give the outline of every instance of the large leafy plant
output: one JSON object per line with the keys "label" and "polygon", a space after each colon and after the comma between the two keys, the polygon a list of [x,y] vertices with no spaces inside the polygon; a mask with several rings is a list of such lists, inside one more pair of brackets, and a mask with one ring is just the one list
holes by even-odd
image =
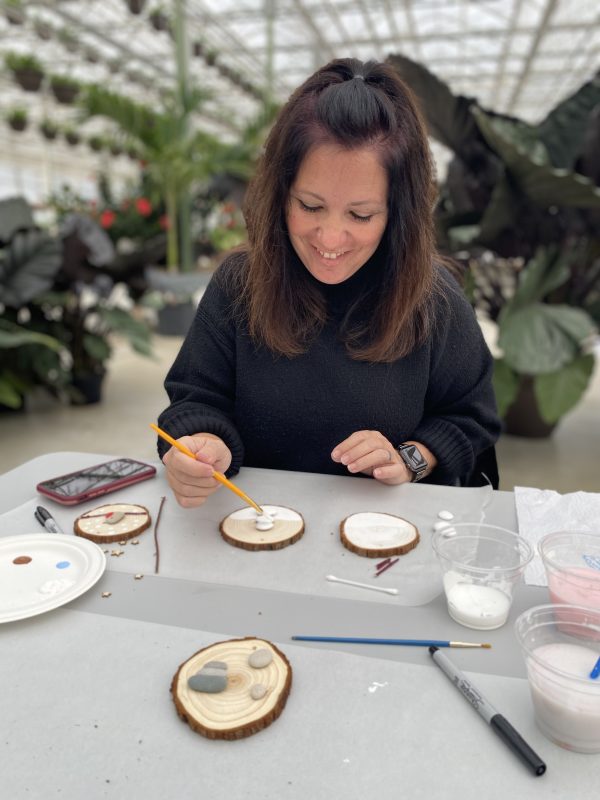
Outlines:
{"label": "large leafy plant", "polygon": [[[553,109],[538,125],[483,109],[474,98],[453,95],[448,86],[422,66],[402,56],[390,56],[390,62],[419,98],[431,135],[453,152],[437,210],[438,242],[444,250],[472,257],[465,259],[486,273],[482,278],[488,284],[486,311],[497,324],[502,356],[496,359],[495,384],[499,408],[504,414],[515,399],[522,381],[532,379],[540,416],[551,425],[576,404],[587,387],[593,368],[593,358],[586,350],[600,319],[600,76],[593,79]],[[509,292],[502,289],[506,264],[517,264]],[[484,251],[491,251],[497,258],[479,258]]]}

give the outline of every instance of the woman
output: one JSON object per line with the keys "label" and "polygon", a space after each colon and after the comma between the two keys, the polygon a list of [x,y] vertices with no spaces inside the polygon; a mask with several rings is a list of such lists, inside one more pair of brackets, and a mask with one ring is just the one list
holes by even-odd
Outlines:
{"label": "woman", "polygon": [[388,65],[344,59],[325,65],[294,92],[273,127],[245,205],[249,242],[245,249],[228,257],[216,272],[201,300],[194,323],[164,383],[171,401],[158,423],[197,455],[195,461],[158,441],[169,482],[181,506],[199,506],[219,485],[211,476],[214,469],[234,475],[243,465],[335,474],[363,473],[386,485],[421,479],[452,485],[472,471],[478,454],[493,446],[500,430],[491,383],[492,360],[469,304],[435,252],[432,215],[435,196],[431,159],[424,127],[409,91]]}

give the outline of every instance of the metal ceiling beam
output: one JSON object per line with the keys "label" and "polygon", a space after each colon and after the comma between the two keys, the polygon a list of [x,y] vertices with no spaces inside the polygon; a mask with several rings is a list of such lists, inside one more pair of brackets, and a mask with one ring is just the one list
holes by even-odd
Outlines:
{"label": "metal ceiling beam", "polygon": [[[320,30],[316,24],[311,14],[305,6],[302,0],[292,0],[294,6],[308,27],[314,35],[314,42],[323,53],[329,59],[335,58],[335,53],[332,46],[323,36]],[[307,46],[305,41],[300,49],[305,51]],[[285,52],[289,49],[283,45],[282,48]]]}
{"label": "metal ceiling beam", "polygon": [[524,67],[518,80],[509,98],[507,105],[508,112],[516,103],[528,77],[538,49],[543,38],[549,30],[550,19],[556,8],[558,0],[547,0],[541,21],[532,40],[530,48],[526,58]]}
{"label": "metal ceiling beam", "polygon": [[513,0],[513,6],[512,11],[509,17],[510,21],[509,27],[504,36],[504,40],[502,50],[499,59],[495,85],[493,89],[494,105],[496,107],[499,93],[504,80],[507,60],[511,46],[512,40],[516,30],[522,7],[523,0]]}

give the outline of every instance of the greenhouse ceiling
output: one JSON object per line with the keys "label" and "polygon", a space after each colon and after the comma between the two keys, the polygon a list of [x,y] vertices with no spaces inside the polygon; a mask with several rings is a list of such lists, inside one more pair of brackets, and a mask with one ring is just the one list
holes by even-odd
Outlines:
{"label": "greenhouse ceiling", "polygon": [[[336,57],[354,56],[363,59],[383,59],[398,52],[425,65],[456,93],[476,97],[484,107],[517,116],[532,122],[540,121],[552,107],[597,73],[600,49],[600,12],[597,0],[184,0],[187,39],[195,55],[190,56],[189,73],[193,84],[211,91],[211,98],[203,105],[202,121],[207,129],[226,134],[258,111],[260,92],[269,86],[276,100],[282,101],[313,69]],[[144,102],[155,103],[162,89],[172,87],[176,74],[173,41],[168,31],[156,30],[152,23],[158,5],[155,0],[139,1],[140,14],[129,11],[135,0],[59,0],[43,2],[23,0],[24,24],[11,24],[3,13],[0,22],[0,55],[8,52],[34,53],[47,69],[132,94]],[[1,109],[26,99],[28,106],[47,103],[44,94],[24,96],[3,70]],[[159,4],[168,17],[173,14],[174,0]],[[0,7],[6,11],[15,1],[0,0]]]}

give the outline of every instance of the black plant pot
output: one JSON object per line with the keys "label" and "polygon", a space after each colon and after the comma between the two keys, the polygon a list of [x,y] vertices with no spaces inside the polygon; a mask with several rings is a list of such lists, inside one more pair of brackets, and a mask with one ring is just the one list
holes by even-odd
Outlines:
{"label": "black plant pot", "polygon": [[71,405],[85,405],[94,404],[100,402],[102,398],[102,387],[106,372],[95,373],[84,373],[73,376],[72,383],[72,388],[75,390],[72,395],[71,400]]}
{"label": "black plant pot", "polygon": [[526,376],[522,378],[517,396],[505,415],[505,432],[510,435],[532,438],[545,438],[551,435],[557,424],[548,424],[540,415],[535,397],[532,377]]}
{"label": "black plant pot", "polygon": [[196,304],[190,300],[177,303],[169,304],[158,310],[158,322],[157,331],[160,335],[167,336],[178,336],[182,337],[186,335],[193,321],[196,310]]}
{"label": "black plant pot", "polygon": [[127,4],[131,13],[137,15],[141,13],[143,9],[146,4],[147,0],[127,0]]}
{"label": "black plant pot", "polygon": [[67,105],[72,105],[74,102],[79,92],[79,87],[75,87],[51,84],[51,88],[55,98],[60,104]]}
{"label": "black plant pot", "polygon": [[38,92],[43,81],[44,73],[41,71],[33,69],[22,69],[14,71],[14,76],[16,81],[23,90],[29,92]]}
{"label": "black plant pot", "polygon": [[18,132],[22,132],[26,129],[28,124],[27,120],[19,119],[9,119],[9,125],[14,131]]}

